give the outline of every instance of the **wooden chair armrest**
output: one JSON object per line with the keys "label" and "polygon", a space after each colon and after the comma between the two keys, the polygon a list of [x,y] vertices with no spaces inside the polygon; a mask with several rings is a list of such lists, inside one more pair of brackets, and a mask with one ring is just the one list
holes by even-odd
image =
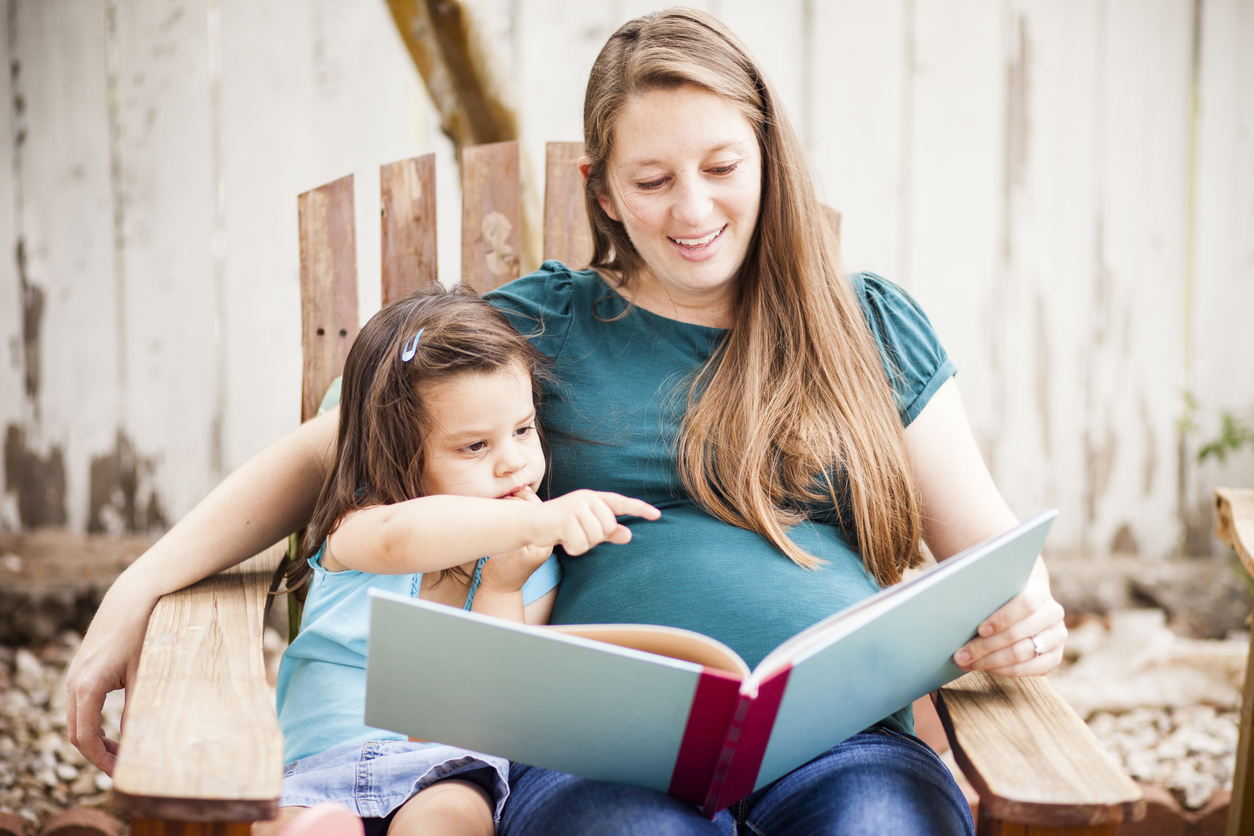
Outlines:
{"label": "wooden chair armrest", "polygon": [[1045,827],[1090,827],[1134,821],[1144,816],[1145,804],[1142,793],[1048,680],[1040,677],[1003,677],[977,672],[966,675],[939,690],[936,705],[958,764],[979,796],[981,813],[998,820]]}
{"label": "wooden chair armrest", "polygon": [[1254,577],[1254,488],[1217,488],[1215,492],[1216,516],[1215,534],[1222,541],[1234,549],[1248,573]]}
{"label": "wooden chair armrest", "polygon": [[245,822],[275,817],[281,787],[283,743],[265,673],[262,643],[267,592],[274,571],[287,546],[282,542],[234,568],[161,599],[150,620],[137,673],[129,691],[112,793],[115,808],[131,818],[205,822]]}

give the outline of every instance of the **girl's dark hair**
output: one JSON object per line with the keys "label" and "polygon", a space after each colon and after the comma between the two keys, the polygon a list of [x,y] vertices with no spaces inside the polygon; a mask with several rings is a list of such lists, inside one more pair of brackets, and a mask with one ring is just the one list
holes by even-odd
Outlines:
{"label": "girl's dark hair", "polygon": [[[342,376],[339,426],[334,464],[325,481],[304,540],[303,553],[311,557],[349,512],[369,506],[396,503],[422,495],[421,482],[427,463],[426,441],[431,421],[423,397],[422,386],[469,372],[494,372],[521,367],[531,374],[533,394],[538,394],[539,372],[546,358],[514,328],[506,316],[470,291],[460,287],[450,290],[438,286],[413,293],[381,309],[361,330],[348,354]],[[290,588],[299,585],[311,571],[303,560],[287,583]]]}

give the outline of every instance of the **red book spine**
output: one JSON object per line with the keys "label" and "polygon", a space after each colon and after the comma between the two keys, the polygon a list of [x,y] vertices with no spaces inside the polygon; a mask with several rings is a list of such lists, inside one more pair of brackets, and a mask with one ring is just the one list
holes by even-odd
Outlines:
{"label": "red book spine", "polygon": [[697,685],[668,791],[668,795],[699,805],[705,799],[723,743],[738,700],[740,681],[736,675],[706,667],[703,671]]}
{"label": "red book spine", "polygon": [[703,811],[710,817],[753,791],[791,670],[789,665],[760,683],[756,697],[740,694],[738,702],[715,768],[713,777],[702,805]]}

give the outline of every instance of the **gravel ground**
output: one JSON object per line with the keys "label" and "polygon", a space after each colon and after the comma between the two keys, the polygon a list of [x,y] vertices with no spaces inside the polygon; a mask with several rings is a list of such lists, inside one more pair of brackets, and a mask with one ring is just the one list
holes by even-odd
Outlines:
{"label": "gravel ground", "polygon": [[[26,821],[31,834],[51,815],[74,806],[107,806],[111,778],[87,762],[65,736],[65,668],[82,640],[76,633],[65,633],[56,641],[38,647],[0,648],[0,811],[16,814]],[[121,713],[120,694],[111,697],[105,705],[105,724],[108,735],[116,739]]]}
{"label": "gravel ground", "polygon": [[[107,806],[111,779],[86,761],[65,738],[65,669],[82,639],[69,631],[55,641],[39,647],[0,647],[0,812],[16,813],[26,821],[32,835],[49,816],[74,806]],[[1134,707],[1129,710],[1092,712],[1088,724],[1129,773],[1139,781],[1166,786],[1187,809],[1201,809],[1217,787],[1231,787],[1239,715],[1233,706],[1191,705],[1181,706]],[[122,708],[121,693],[112,694],[105,705],[106,734],[116,739]]]}

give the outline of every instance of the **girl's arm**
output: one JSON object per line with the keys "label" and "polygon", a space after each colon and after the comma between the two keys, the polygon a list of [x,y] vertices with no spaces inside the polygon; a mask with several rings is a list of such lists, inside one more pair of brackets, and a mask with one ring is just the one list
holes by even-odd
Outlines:
{"label": "girl's arm", "polygon": [[[482,567],[480,583],[472,605],[472,611],[520,622],[547,624],[556,595],[556,587],[529,605],[524,606],[523,587],[534,572],[542,566],[552,553],[552,548],[528,545],[516,551],[491,555]],[[542,506],[542,501],[528,486],[517,496],[502,501],[528,503]]]}
{"label": "girl's arm", "polygon": [[[1012,527],[1018,522],[992,480],[973,437],[953,378],[940,387],[921,413],[906,429],[907,446],[922,501],[924,540],[939,561]],[[1043,674],[1060,664],[1067,633],[1063,618],[1063,608],[1052,597],[1046,567],[1039,557],[1025,590],[986,619],[979,629],[979,635],[955,654],[955,663],[964,670],[984,670],[1007,675]],[[1032,637],[1045,651],[1037,656]]]}
{"label": "girl's arm", "polygon": [[487,555],[514,552],[529,546],[547,550],[560,543],[569,555],[580,555],[601,542],[627,543],[632,533],[615,518],[624,514],[657,520],[661,511],[642,501],[609,492],[582,490],[540,503],[446,495],[425,496],[390,505],[374,506],[348,514],[331,537],[330,557],[324,554],[323,563],[331,572],[345,568],[379,574],[403,574],[444,570]]}
{"label": "girl's arm", "polygon": [[70,665],[67,677],[67,720],[69,740],[93,763],[110,774],[115,761],[116,743],[102,737],[101,710],[107,692],[127,687],[137,666],[148,619],[159,598],[239,563],[308,523],[323,480],[331,465],[338,423],[338,409],[306,423],[252,457],[214,489],[115,581],[102,601],[81,646]]}

